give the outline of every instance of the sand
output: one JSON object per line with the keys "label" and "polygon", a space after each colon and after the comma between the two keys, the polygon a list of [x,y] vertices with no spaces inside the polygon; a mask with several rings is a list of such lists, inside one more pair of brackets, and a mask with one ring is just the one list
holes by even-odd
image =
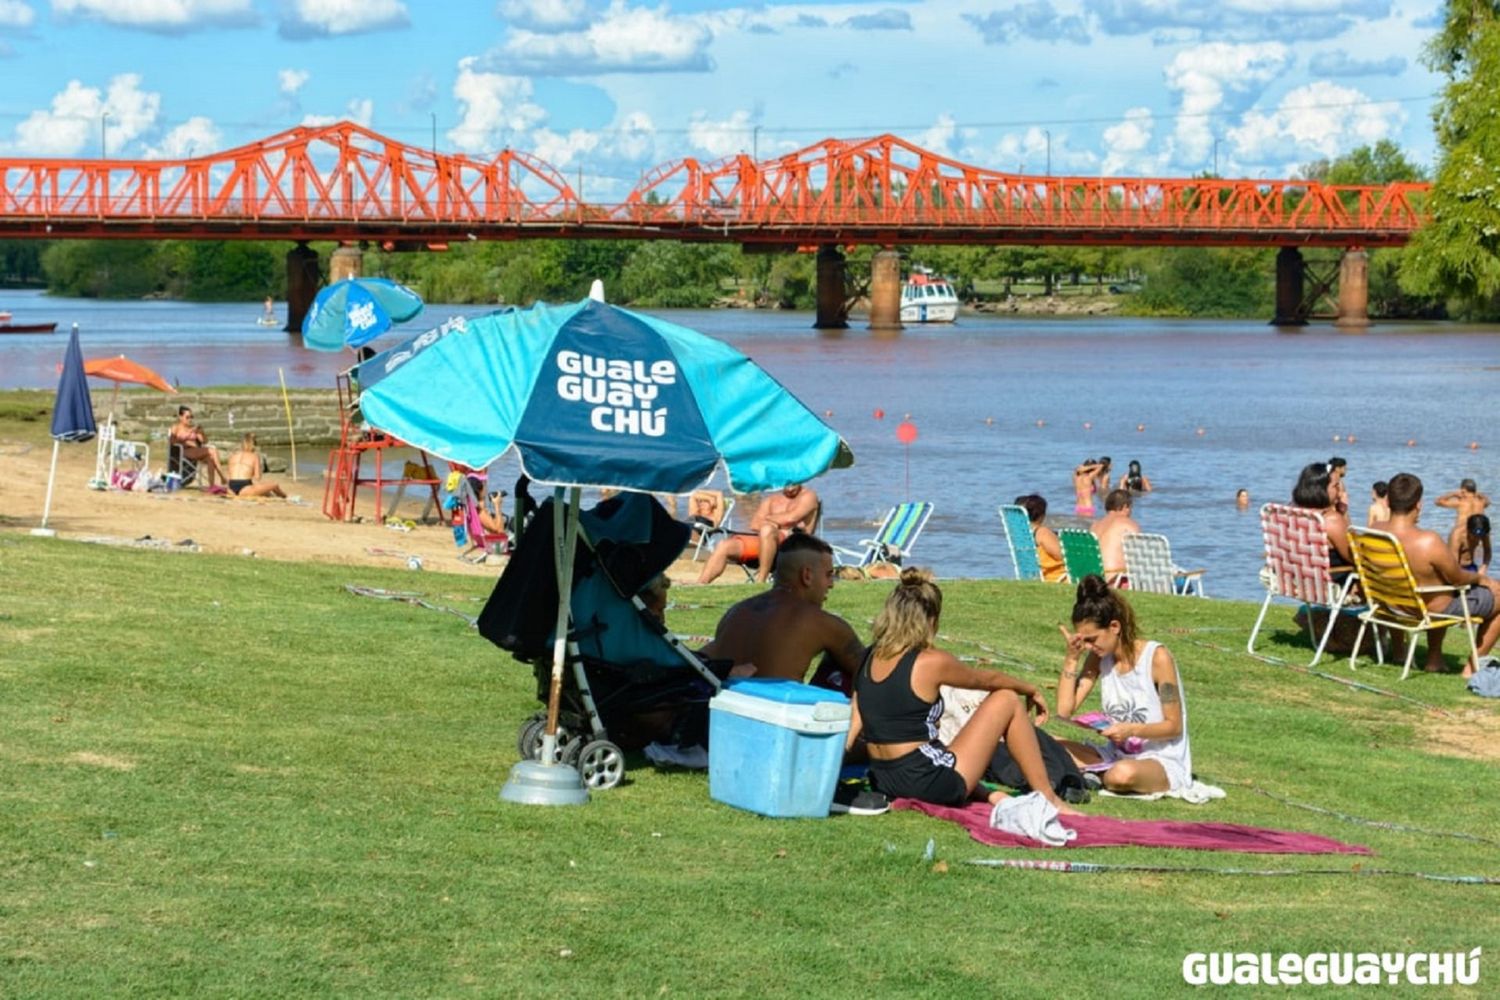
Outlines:
{"label": "sand", "polygon": [[[492,555],[479,565],[460,560],[450,527],[419,524],[408,532],[373,523],[372,491],[362,490],[355,510],[371,520],[356,523],[331,521],[322,514],[323,477],[293,481],[283,474],[266,477],[281,483],[291,499],[245,499],[212,495],[193,487],[171,493],[140,493],[90,489],[86,484],[94,472],[95,446],[91,443],[61,445],[49,524],[63,540],[103,539],[112,543],[233,555],[247,558],[403,568],[412,556],[420,558],[424,570],[497,577],[507,560]],[[52,447],[0,439],[0,531],[24,534],[41,524]],[[416,519],[428,494],[411,490],[396,512],[403,518]],[[700,564],[680,559],[668,573],[675,583],[695,580]],[[723,583],[743,582],[743,573],[724,575]]]}

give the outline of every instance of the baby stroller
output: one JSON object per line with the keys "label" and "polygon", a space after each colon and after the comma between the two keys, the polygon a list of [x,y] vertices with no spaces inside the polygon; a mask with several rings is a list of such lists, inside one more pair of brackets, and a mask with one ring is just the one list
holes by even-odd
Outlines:
{"label": "baby stroller", "polygon": [[[631,725],[642,716],[663,715],[706,702],[718,689],[731,663],[708,664],[689,650],[648,611],[639,593],[684,550],[691,528],[675,520],[650,496],[625,492],[582,513],[574,566],[570,630],[557,733],[557,761],[577,767],[590,789],[614,788],[625,775],[621,744],[629,745]],[[546,703],[550,684],[553,638],[558,598],[552,536],[555,505],[549,500],[540,506],[528,524],[478,620],[479,633],[533,669],[539,702]],[[516,744],[523,758],[540,758],[547,713],[541,710],[521,726]]]}

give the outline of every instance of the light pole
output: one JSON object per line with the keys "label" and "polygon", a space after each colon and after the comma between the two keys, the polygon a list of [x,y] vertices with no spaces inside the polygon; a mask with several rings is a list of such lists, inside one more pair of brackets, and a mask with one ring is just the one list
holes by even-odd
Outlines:
{"label": "light pole", "polygon": [[1219,172],[1218,149],[1220,141],[1219,137],[1215,136],[1213,140],[1213,171],[1215,178],[1219,177]]}
{"label": "light pole", "polygon": [[1052,173],[1051,166],[1051,153],[1050,149],[1051,143],[1051,139],[1050,130],[1045,129],[1043,130],[1046,141],[1046,174],[1050,177]]}
{"label": "light pole", "polygon": [[752,158],[758,163],[758,134],[761,128],[758,124],[752,127]]}
{"label": "light pole", "polygon": [[101,159],[107,159],[107,144],[106,137],[107,121],[110,112],[106,109],[101,112]]}
{"label": "light pole", "polygon": [[432,154],[435,161],[437,156],[436,149],[437,124],[435,111],[430,112],[431,124],[431,137],[432,135],[431,146]]}

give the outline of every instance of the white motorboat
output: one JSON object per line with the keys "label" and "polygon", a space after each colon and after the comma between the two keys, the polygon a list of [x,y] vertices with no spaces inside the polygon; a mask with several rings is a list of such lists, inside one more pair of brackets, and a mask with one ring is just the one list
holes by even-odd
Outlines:
{"label": "white motorboat", "polygon": [[950,323],[956,320],[960,303],[959,297],[949,281],[920,266],[914,266],[902,290],[900,317],[902,323]]}

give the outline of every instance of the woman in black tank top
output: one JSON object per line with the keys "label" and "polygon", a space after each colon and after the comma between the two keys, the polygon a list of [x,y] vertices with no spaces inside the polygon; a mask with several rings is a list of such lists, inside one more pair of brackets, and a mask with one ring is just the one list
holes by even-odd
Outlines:
{"label": "woman in black tank top", "polygon": [[[973,794],[999,743],[1003,740],[1029,784],[1063,813],[1076,812],[1058,798],[1049,783],[1028,709],[1035,709],[1038,723],[1046,721],[1047,705],[1037,687],[996,670],[980,670],[963,665],[955,656],[933,647],[943,597],[927,571],[908,567],[875,621],[873,646],[856,676],[849,746],[863,733],[869,748],[871,782],[877,789],[892,797],[908,797],[943,805],[960,805]],[[938,689],[944,685],[990,692],[949,746],[938,740],[938,725],[944,706]],[[998,791],[989,796],[992,802],[1006,797]]]}

